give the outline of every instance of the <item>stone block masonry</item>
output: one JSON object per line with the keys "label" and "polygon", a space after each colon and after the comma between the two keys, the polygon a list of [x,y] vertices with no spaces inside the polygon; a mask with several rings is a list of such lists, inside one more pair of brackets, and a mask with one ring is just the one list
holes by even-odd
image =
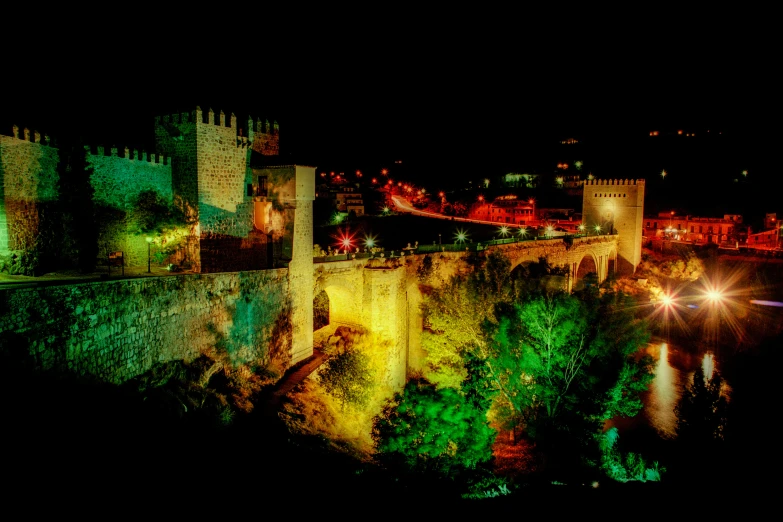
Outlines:
{"label": "stone block masonry", "polygon": [[25,346],[38,369],[66,370],[118,384],[149,370],[155,363],[172,360],[193,360],[206,351],[220,351],[233,365],[248,364],[264,367],[281,376],[290,363],[292,351],[291,301],[288,295],[288,269],[278,269],[253,272],[185,275],[17,289],[0,289],[0,348]]}
{"label": "stone block masonry", "polygon": [[39,205],[57,200],[57,184],[58,180],[57,167],[59,160],[58,150],[47,145],[29,140],[29,131],[25,130],[25,134],[28,139],[0,135],[0,256],[7,250],[33,250],[39,235]]}

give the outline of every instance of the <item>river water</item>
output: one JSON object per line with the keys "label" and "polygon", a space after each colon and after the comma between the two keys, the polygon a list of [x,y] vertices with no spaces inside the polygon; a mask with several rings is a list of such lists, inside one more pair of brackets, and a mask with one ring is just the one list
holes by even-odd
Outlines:
{"label": "river water", "polygon": [[644,426],[653,429],[659,438],[666,440],[676,439],[677,420],[675,410],[685,390],[692,382],[697,367],[701,366],[706,379],[710,379],[717,370],[723,376],[722,393],[730,402],[732,390],[731,385],[722,374],[723,361],[716,354],[714,350],[704,349],[690,352],[662,339],[656,339],[645,347],[645,353],[653,357],[655,364],[655,375],[654,379],[642,397],[644,407],[642,412],[632,419],[614,419],[611,424],[617,426],[622,436],[623,432],[632,433]]}

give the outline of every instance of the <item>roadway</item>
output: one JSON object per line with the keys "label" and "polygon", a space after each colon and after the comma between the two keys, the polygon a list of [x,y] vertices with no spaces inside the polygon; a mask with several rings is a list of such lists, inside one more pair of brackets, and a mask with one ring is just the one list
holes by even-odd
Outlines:
{"label": "roadway", "polygon": [[517,224],[505,223],[467,218],[452,216],[447,216],[443,214],[420,210],[413,207],[407,199],[396,195],[390,196],[394,205],[398,211],[426,217],[448,220],[497,226],[506,226],[510,228],[522,228],[527,226]]}

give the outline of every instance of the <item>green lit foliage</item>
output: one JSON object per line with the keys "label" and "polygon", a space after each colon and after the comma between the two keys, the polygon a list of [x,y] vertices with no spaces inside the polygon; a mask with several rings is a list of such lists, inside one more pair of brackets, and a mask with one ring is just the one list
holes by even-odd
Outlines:
{"label": "green lit foliage", "polygon": [[619,434],[616,427],[613,427],[598,436],[601,453],[601,469],[611,479],[619,482],[638,481],[642,482],[655,481],[660,481],[662,474],[666,472],[665,468],[659,466],[657,461],[650,466],[640,454],[632,452],[622,453],[618,447]]}
{"label": "green lit foliage", "polygon": [[140,191],[134,200],[130,211],[129,224],[131,233],[139,235],[154,236],[164,235],[174,229],[188,226],[189,222],[184,212],[153,189]]}
{"label": "green lit foliage", "polygon": [[439,388],[423,379],[412,379],[406,385],[402,393],[398,393],[386,403],[380,415],[376,417],[373,428],[373,435],[379,460],[387,465],[398,469],[426,473],[434,473],[452,478],[467,470],[472,470],[491,459],[491,447],[496,433],[488,424],[485,411],[471,403],[461,391],[450,388]]}
{"label": "green lit foliage", "polygon": [[675,410],[677,421],[677,429],[678,439],[687,444],[698,445],[708,444],[723,440],[727,421],[727,414],[728,402],[722,392],[722,376],[714,370],[711,379],[706,379],[702,367],[698,366],[694,373],[692,382],[685,389],[680,402]]}
{"label": "green lit foliage", "polygon": [[646,322],[634,317],[626,295],[609,292],[602,294],[594,293],[578,297],[564,293],[538,295],[499,313],[498,327],[493,333],[490,353],[487,362],[503,395],[527,421],[529,434],[550,436],[552,430],[559,430],[570,422],[569,430],[576,431],[573,422],[582,423],[588,434],[596,429],[606,420],[618,415],[633,416],[642,409],[640,394],[645,391],[653,376],[651,359],[636,356],[649,339]]}
{"label": "green lit foliage", "polygon": [[350,347],[334,355],[327,360],[319,372],[320,383],[326,391],[340,401],[343,411],[348,404],[355,407],[362,407],[368,404],[374,392],[375,374],[371,365],[370,357],[365,353],[356,347]]}

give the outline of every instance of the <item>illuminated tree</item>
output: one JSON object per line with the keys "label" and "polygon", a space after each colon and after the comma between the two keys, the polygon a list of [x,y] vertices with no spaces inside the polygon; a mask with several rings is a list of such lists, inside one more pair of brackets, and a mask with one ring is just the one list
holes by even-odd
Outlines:
{"label": "illuminated tree", "polygon": [[359,349],[349,348],[334,355],[325,362],[319,374],[320,382],[324,389],[340,401],[343,408],[349,404],[355,406],[363,406],[368,403],[374,390],[375,376],[371,366],[369,356]]}
{"label": "illuminated tree", "polygon": [[506,408],[516,412],[524,421],[527,434],[537,441],[542,449],[562,461],[562,465],[572,468],[585,458],[597,464],[599,449],[595,436],[601,432],[604,421],[618,415],[633,416],[643,408],[640,396],[652,379],[651,359],[636,356],[649,339],[646,322],[633,316],[627,295],[594,290],[578,296],[565,293],[540,294],[498,311],[498,326],[492,331],[486,361],[492,381],[499,389],[498,399],[508,402]]}
{"label": "illuminated tree", "polygon": [[485,410],[472,403],[461,391],[450,388],[439,388],[424,379],[413,379],[408,382],[402,393],[397,393],[384,407],[381,414],[374,420],[373,435],[380,460],[388,465],[418,472],[432,472],[451,477],[463,471],[473,469],[492,458],[491,447],[496,434],[487,422]]}
{"label": "illuminated tree", "polygon": [[494,321],[494,308],[500,302],[511,303],[514,297],[514,284],[510,271],[510,262],[501,253],[493,252],[471,274],[453,277],[441,289],[431,291],[423,300],[423,309],[427,328],[422,335],[422,346],[427,352],[427,364],[423,374],[429,381],[442,386],[459,388],[468,375],[464,357],[469,353],[484,353],[486,346],[483,323],[487,321]]}

